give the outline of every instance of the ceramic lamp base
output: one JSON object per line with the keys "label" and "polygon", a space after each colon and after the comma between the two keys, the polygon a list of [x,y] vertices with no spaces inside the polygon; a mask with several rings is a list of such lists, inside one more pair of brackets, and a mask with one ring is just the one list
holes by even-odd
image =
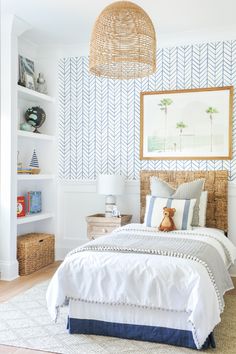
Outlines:
{"label": "ceramic lamp base", "polygon": [[113,207],[116,206],[116,197],[112,195],[109,195],[105,197],[105,217],[112,217],[113,215],[112,216]]}

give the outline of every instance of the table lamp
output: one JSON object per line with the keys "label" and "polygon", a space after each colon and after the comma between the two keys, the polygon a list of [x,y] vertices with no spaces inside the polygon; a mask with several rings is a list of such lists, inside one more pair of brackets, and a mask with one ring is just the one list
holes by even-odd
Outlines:
{"label": "table lamp", "polygon": [[98,194],[105,195],[105,216],[108,217],[112,217],[112,211],[114,206],[116,206],[116,195],[122,195],[124,191],[125,180],[123,176],[119,175],[100,174],[102,175],[98,175],[97,184],[97,190]]}

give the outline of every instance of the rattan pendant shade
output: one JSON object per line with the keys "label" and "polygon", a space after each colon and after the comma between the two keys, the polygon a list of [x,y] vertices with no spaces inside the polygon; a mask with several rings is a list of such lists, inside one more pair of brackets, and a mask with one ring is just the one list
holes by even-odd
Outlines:
{"label": "rattan pendant shade", "polygon": [[94,26],[91,38],[90,47],[89,69],[91,73],[97,76],[106,77],[116,79],[128,79],[141,78],[153,74],[156,70],[156,37],[154,27],[150,18],[142,8],[131,2],[125,1],[118,1],[107,6],[101,13],[97,19]]}

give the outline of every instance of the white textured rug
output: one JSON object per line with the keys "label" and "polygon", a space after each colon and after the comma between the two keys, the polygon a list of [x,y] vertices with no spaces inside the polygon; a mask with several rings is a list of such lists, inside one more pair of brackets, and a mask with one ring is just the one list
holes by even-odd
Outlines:
{"label": "white textured rug", "polygon": [[[66,354],[95,354],[99,353],[110,354],[124,353],[135,354],[152,354],[156,353],[165,354],[170,354],[174,353],[181,354],[185,353],[194,354],[194,350],[153,343],[127,340],[109,337],[90,335],[71,335],[67,333],[66,327],[67,309],[62,309],[58,323],[53,323],[50,318],[46,309],[45,294],[47,288],[48,282],[44,282],[17,296],[5,303],[0,304],[0,344],[2,344]],[[236,316],[235,314],[236,296],[227,296],[227,307],[228,311],[224,314],[224,323],[220,325],[216,332],[217,349],[214,352],[214,354],[222,353],[227,354],[235,353],[236,337]],[[209,349],[209,353],[213,351]]]}

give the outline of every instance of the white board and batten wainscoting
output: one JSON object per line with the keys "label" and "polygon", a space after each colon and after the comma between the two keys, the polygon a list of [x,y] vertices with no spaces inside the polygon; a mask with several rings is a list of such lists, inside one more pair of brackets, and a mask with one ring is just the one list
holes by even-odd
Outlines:
{"label": "white board and batten wainscoting", "polygon": [[[87,231],[86,216],[103,212],[105,205],[105,197],[104,197],[96,193],[96,181],[64,181],[59,184],[58,225],[57,229],[56,250],[56,259],[63,259],[68,251],[88,241],[87,236]],[[122,214],[132,214],[133,216],[132,222],[139,222],[140,208],[140,202],[139,181],[126,181],[125,195],[117,197],[117,205]],[[236,200],[236,183],[229,182],[228,194],[229,206],[228,210],[229,226],[228,238],[236,245],[236,224],[235,220]],[[231,274],[236,276],[236,265],[231,268]]]}

